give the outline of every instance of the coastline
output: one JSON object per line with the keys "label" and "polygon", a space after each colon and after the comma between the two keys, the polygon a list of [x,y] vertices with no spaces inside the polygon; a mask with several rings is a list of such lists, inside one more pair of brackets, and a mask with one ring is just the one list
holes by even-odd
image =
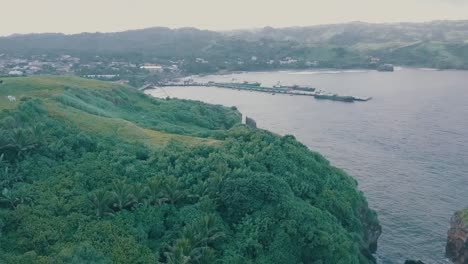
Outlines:
{"label": "coastline", "polygon": [[[181,79],[195,77],[218,76],[237,74],[254,73],[268,73],[277,72],[288,73],[311,72],[319,74],[322,73],[351,73],[374,72],[380,72],[375,69],[363,68],[305,68],[301,69],[293,68],[287,69],[273,69],[269,70],[247,71],[249,70],[244,71],[232,70],[234,71],[226,70],[222,70],[211,73],[195,74],[190,74],[186,75],[184,74],[176,79]],[[464,72],[468,72],[468,69],[449,68],[447,69],[437,68],[433,68],[421,66],[416,67],[410,66],[395,65],[395,71],[409,70],[432,71],[449,71]]]}

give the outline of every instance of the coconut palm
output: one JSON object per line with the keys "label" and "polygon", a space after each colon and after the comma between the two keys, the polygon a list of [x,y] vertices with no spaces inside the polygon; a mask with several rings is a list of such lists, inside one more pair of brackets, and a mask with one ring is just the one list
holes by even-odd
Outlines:
{"label": "coconut palm", "polygon": [[146,186],[140,183],[137,183],[131,187],[131,194],[133,195],[135,203],[142,203],[145,199],[147,195],[147,191]]}
{"label": "coconut palm", "polygon": [[167,198],[163,197],[163,191],[164,181],[159,177],[155,178],[154,178],[147,184],[146,189],[146,196],[148,200],[148,202],[152,205],[160,205],[166,201],[167,201]]}
{"label": "coconut palm", "polygon": [[225,235],[216,225],[216,219],[215,215],[211,214],[207,214],[193,224],[186,226],[183,231],[183,236],[189,238],[196,247],[208,247],[208,245],[223,237]]}
{"label": "coconut palm", "polygon": [[113,207],[118,209],[119,211],[129,207],[135,202],[135,198],[132,193],[132,191],[129,185],[123,180],[118,180],[120,181],[115,181],[113,184],[111,195],[112,195],[113,203]]}
{"label": "coconut palm", "polygon": [[109,205],[111,201],[111,195],[108,191],[102,190],[98,190],[90,195],[89,199],[92,204],[94,205],[96,212],[96,216],[100,218],[104,216],[106,214],[110,214],[109,209]]}
{"label": "coconut palm", "polygon": [[169,176],[164,179],[163,189],[162,190],[163,196],[167,199],[170,204],[174,204],[186,197],[186,192],[183,188],[183,185],[179,177],[179,179],[173,176]]}
{"label": "coconut palm", "polygon": [[10,190],[6,188],[4,188],[1,193],[0,200],[1,201],[6,203],[13,209],[15,209],[18,205],[19,204],[23,202],[23,200],[16,195]]}
{"label": "coconut palm", "polygon": [[170,264],[185,264],[190,263],[191,259],[192,250],[193,250],[191,243],[188,239],[178,239],[175,244],[171,247],[170,247],[169,251],[165,253],[167,259],[167,263]]}

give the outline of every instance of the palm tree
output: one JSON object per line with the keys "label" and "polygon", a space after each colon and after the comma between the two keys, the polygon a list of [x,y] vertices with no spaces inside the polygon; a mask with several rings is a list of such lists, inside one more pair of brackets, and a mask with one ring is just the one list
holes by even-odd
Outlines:
{"label": "palm tree", "polygon": [[113,184],[112,190],[111,194],[114,202],[113,207],[117,208],[119,211],[129,207],[130,206],[135,202],[135,199],[128,184],[123,180],[119,180],[121,181],[115,181]]}
{"label": "palm tree", "polygon": [[177,202],[182,199],[186,197],[186,192],[183,188],[183,185],[179,177],[179,179],[173,176],[170,176],[164,179],[163,190],[163,194],[165,198],[169,201],[169,203],[174,205]]}
{"label": "palm tree", "polygon": [[208,214],[204,216],[203,216],[199,223],[201,234],[202,232],[203,238],[202,243],[206,244],[207,245],[215,241],[224,237],[225,235],[216,225],[216,218],[214,214]]}
{"label": "palm tree", "polygon": [[198,263],[203,264],[217,263],[217,257],[214,250],[211,248],[203,248],[200,253],[201,254],[199,258],[197,258],[194,262]]}
{"label": "palm tree", "polygon": [[145,200],[147,193],[146,193],[147,191],[146,186],[140,183],[137,183],[131,187],[131,194],[133,195],[135,203],[141,203]]}
{"label": "palm tree", "polygon": [[167,199],[163,197],[163,193],[162,192],[164,184],[164,181],[159,177],[155,178],[154,178],[147,184],[146,189],[146,196],[148,200],[148,202],[152,205],[160,205],[166,201]]}
{"label": "palm tree", "polygon": [[187,239],[178,239],[175,244],[174,246],[170,247],[169,251],[165,253],[167,259],[167,263],[170,264],[186,264],[190,263],[192,251],[192,247],[191,242]]}
{"label": "palm tree", "polygon": [[7,165],[7,163],[3,161],[4,154],[0,155],[0,188],[4,188],[9,187],[15,182],[23,181],[23,177],[19,174],[19,168],[13,169]]}
{"label": "palm tree", "polygon": [[212,243],[223,237],[225,235],[216,225],[216,218],[214,214],[207,214],[201,218],[193,224],[186,226],[183,230],[183,236],[191,240],[192,244],[197,247],[201,247],[203,248],[207,247]]}
{"label": "palm tree", "polygon": [[11,208],[14,209],[21,203],[23,202],[23,199],[20,198],[14,193],[10,190],[6,188],[4,188],[1,193],[0,200],[0,201],[8,203]]}
{"label": "palm tree", "polygon": [[165,254],[168,263],[176,264],[187,263],[216,263],[216,255],[214,250],[209,246],[214,242],[223,237],[224,237],[224,233],[216,226],[216,218],[214,214],[207,214],[199,219],[199,220],[185,226],[180,234],[180,238],[176,240],[173,246],[169,247],[169,249]]}
{"label": "palm tree", "polygon": [[10,147],[16,149],[17,153],[17,157],[19,157],[24,153],[37,147],[36,138],[34,134],[34,130],[30,129],[31,128],[26,129],[22,129],[21,128],[17,129],[13,129],[11,134],[12,144],[6,146],[6,147]]}
{"label": "palm tree", "polygon": [[105,190],[99,190],[90,195],[89,199],[94,206],[96,211],[96,216],[99,218],[103,217],[106,214],[110,214],[109,211],[109,205],[111,201],[111,196],[109,192]]}

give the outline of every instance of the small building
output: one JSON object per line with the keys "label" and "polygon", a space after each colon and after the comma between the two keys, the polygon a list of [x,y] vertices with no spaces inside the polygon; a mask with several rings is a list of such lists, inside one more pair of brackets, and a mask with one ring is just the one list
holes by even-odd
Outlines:
{"label": "small building", "polygon": [[117,80],[115,83],[123,85],[127,84],[130,82],[127,80]]}
{"label": "small building", "polygon": [[106,74],[102,74],[100,75],[84,75],[84,77],[88,78],[92,78],[107,79],[111,79],[117,77],[119,77],[119,75]]}
{"label": "small building", "polygon": [[370,64],[379,64],[380,62],[380,58],[376,57],[370,57],[369,60]]}
{"label": "small building", "polygon": [[146,64],[142,66],[139,68],[147,70],[151,72],[161,72],[163,71],[163,67],[161,65],[153,64]]}
{"label": "small building", "polygon": [[24,73],[22,71],[16,70],[11,70],[13,71],[9,71],[8,74],[8,75],[15,76],[22,76]]}
{"label": "small building", "polygon": [[196,62],[199,63],[205,64],[209,62],[208,61],[202,58],[196,58]]}
{"label": "small building", "polygon": [[290,57],[288,57],[280,61],[281,66],[282,65],[287,64],[294,64],[298,62],[297,60]]}
{"label": "small building", "polygon": [[319,62],[315,60],[316,61],[308,61],[304,64],[306,64],[306,66],[313,67],[317,67],[319,64]]}

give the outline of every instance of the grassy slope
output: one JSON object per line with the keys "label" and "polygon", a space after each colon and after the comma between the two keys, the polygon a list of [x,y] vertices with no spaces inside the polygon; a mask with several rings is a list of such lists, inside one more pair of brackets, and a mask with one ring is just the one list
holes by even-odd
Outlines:
{"label": "grassy slope", "polygon": [[468,208],[463,210],[462,210],[458,212],[458,214],[460,218],[465,225],[468,225]]}
{"label": "grassy slope", "polygon": [[[0,87],[0,110],[16,108],[21,102],[21,98],[36,98],[42,101],[51,115],[73,123],[86,131],[116,136],[130,140],[137,140],[143,143],[154,146],[164,144],[172,140],[181,141],[190,145],[205,144],[212,144],[218,142],[215,140],[161,131],[144,122],[152,121],[151,117],[139,116],[130,110],[135,109],[144,109],[150,111],[156,110],[153,99],[149,98],[134,98],[142,95],[125,86],[108,82],[104,82],[68,76],[36,76],[32,77],[3,78],[4,83]],[[109,97],[113,92],[125,97],[130,97],[129,102],[114,102]],[[17,97],[16,102],[10,102],[7,98],[8,94]],[[169,128],[170,122],[166,122]],[[130,99],[135,99],[133,103]],[[195,131],[196,127],[190,132]]]}

